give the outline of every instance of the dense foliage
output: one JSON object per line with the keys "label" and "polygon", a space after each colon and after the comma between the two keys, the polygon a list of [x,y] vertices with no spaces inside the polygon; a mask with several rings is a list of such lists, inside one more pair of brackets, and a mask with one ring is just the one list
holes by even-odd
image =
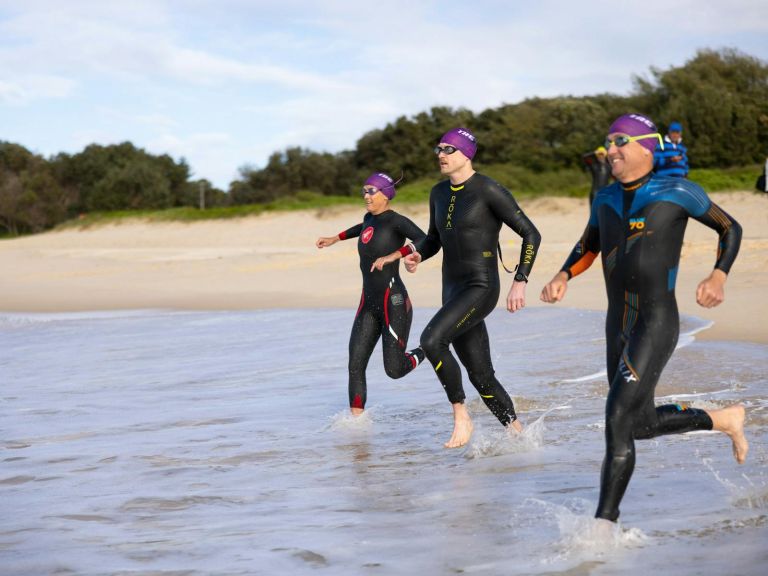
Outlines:
{"label": "dense foliage", "polygon": [[198,206],[203,189],[206,207],[271,203],[311,193],[328,197],[354,195],[362,180],[373,170],[384,170],[395,176],[404,175],[407,182],[432,181],[437,175],[431,149],[445,130],[461,125],[472,129],[481,144],[475,164],[513,189],[520,185],[532,192],[551,189],[547,182],[575,182],[564,193],[572,193],[587,181],[581,167],[581,155],[599,145],[612,118],[628,111],[647,113],[663,131],[673,119],[682,122],[692,168],[724,168],[762,163],[768,153],[768,64],[735,50],[701,51],[683,66],[664,71],[651,68],[649,77],[634,77],[634,89],[629,96],[606,94],[579,97],[535,98],[476,113],[468,110],[436,107],[411,117],[401,116],[383,128],[363,134],[354,150],[331,154],[294,147],[273,154],[264,168],[243,167],[227,193],[214,189],[206,180],[190,181],[190,170],[184,160],[176,161],[167,155],[153,156],[127,142],[111,146],[91,145],[75,155],[60,154],[46,160],[17,144],[0,141],[0,233],[13,234],[45,230],[65,220],[92,212],[128,210],[141,211]]}
{"label": "dense foliage", "polygon": [[474,113],[468,110],[436,107],[411,117],[402,116],[382,129],[372,130],[361,137],[353,151],[332,155],[294,148],[273,155],[267,166],[259,170],[243,168],[240,180],[232,184],[233,202],[269,199],[303,190],[326,194],[353,194],[370,171],[380,169],[396,176],[403,172],[408,182],[436,173],[432,149],[444,131],[457,126],[467,126],[479,139],[479,151],[474,164],[482,170],[489,166],[506,165],[530,175],[581,169],[582,155],[600,144],[611,121],[621,114],[632,111],[644,113],[656,121],[662,133],[674,119],[683,123],[685,140],[693,168],[721,168],[762,163],[768,153],[768,64],[733,49],[718,51],[703,50],[683,66],[665,71],[651,69],[650,78],[634,77],[634,91],[628,96],[605,94],[579,97],[535,98]]}

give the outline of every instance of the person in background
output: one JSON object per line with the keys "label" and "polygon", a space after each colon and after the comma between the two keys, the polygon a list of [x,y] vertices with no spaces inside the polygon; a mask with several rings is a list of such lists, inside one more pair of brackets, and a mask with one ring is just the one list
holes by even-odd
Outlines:
{"label": "person in background", "polygon": [[768,192],[768,182],[767,178],[768,172],[768,158],[767,156],[763,169],[762,175],[759,176],[756,182],[756,190],[760,192]]}
{"label": "person in background", "polygon": [[654,172],[659,175],[681,178],[687,178],[689,171],[689,164],[686,147],[682,141],[682,126],[680,122],[675,121],[670,124],[667,135],[664,138],[663,146],[661,142],[656,148],[654,152]]}
{"label": "person in background", "polygon": [[593,203],[596,192],[609,184],[611,180],[611,169],[607,159],[607,152],[604,146],[599,146],[593,151],[583,155],[582,159],[590,171],[592,178],[592,183],[589,198],[589,207]]}

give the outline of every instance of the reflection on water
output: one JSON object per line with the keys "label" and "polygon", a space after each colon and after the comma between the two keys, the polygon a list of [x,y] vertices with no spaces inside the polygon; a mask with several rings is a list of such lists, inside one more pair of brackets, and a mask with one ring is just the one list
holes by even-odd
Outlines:
{"label": "reflection on water", "polygon": [[[451,432],[450,407],[429,365],[398,381],[385,377],[378,348],[368,368],[370,408],[362,418],[351,418],[345,409],[347,339],[354,311],[302,310],[219,313],[139,312],[0,316],[0,574],[413,574],[628,574],[665,573],[674,565],[676,574],[762,574],[768,558],[768,485],[766,443],[768,435],[768,346],[741,343],[698,342],[691,336],[706,324],[685,317],[681,342],[656,391],[666,401],[686,401],[701,407],[721,407],[740,399],[748,404],[748,433],[752,448],[747,465],[735,466],[727,437],[708,432],[640,442],[636,470],[623,505],[622,526],[593,521],[603,449],[604,366],[602,314],[557,308],[533,309],[511,316],[497,310],[489,322],[496,372],[512,395],[526,428],[521,435],[503,430],[472,391],[467,390],[476,427],[471,445],[452,452],[441,447]],[[413,341],[432,311],[417,309]]]}

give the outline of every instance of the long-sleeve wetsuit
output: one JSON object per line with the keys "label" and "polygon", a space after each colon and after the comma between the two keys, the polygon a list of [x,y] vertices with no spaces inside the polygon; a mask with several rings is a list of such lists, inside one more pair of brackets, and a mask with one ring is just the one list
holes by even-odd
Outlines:
{"label": "long-sleeve wetsuit", "polygon": [[679,318],[675,295],[675,285],[684,233],[688,219],[693,218],[716,231],[719,239],[715,268],[728,273],[739,249],[741,234],[740,225],[714,203],[697,184],[686,180],[650,174],[636,182],[628,184],[615,183],[598,191],[587,228],[562,268],[570,278],[586,270],[600,252],[608,299],[606,325],[607,369],[610,386],[606,407],[606,454],[602,470],[600,497],[596,517],[612,520],[618,519],[620,503],[633,471],[635,460],[634,440],[712,428],[712,422],[706,411],[673,405],[654,406],[654,391],[662,370],[674,350],[679,335]]}
{"label": "long-sleeve wetsuit", "polygon": [[420,350],[411,353],[405,352],[412,319],[412,306],[405,287],[399,275],[399,261],[386,265],[382,271],[370,271],[374,261],[401,248],[406,239],[419,240],[425,236],[424,232],[408,218],[390,209],[378,215],[366,214],[363,222],[339,234],[341,240],[358,237],[358,251],[363,282],[362,294],[353,325],[349,343],[349,401],[352,408],[364,408],[367,395],[366,370],[368,362],[378,340],[382,338],[383,357],[386,374],[392,378],[400,378],[416,367],[423,357]]}
{"label": "long-sleeve wetsuit", "polygon": [[517,271],[528,277],[540,244],[540,234],[505,188],[486,176],[476,173],[463,184],[454,187],[448,179],[436,185],[430,193],[430,222],[427,236],[413,245],[424,261],[443,249],[442,278],[442,307],[428,324],[421,336],[421,346],[432,365],[451,403],[463,402],[465,398],[459,365],[448,347],[452,344],[471,381],[492,413],[505,425],[517,419],[512,400],[496,378],[491,359],[489,341],[484,319],[498,303],[500,287],[497,259],[499,234],[503,223],[523,238]]}
{"label": "long-sleeve wetsuit", "polygon": [[592,179],[589,197],[589,206],[591,207],[595,196],[598,191],[610,183],[611,177],[611,170],[610,163],[606,160],[601,161],[593,151],[582,156],[583,161],[590,171]]}

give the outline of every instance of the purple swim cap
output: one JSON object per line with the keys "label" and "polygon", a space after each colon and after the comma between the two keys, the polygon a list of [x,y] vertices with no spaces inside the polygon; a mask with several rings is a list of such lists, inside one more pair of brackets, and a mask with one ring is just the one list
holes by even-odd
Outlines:
{"label": "purple swim cap", "polygon": [[[621,116],[615,120],[609,129],[608,134],[620,133],[630,136],[638,136],[648,134],[658,134],[658,130],[655,124],[648,118],[640,114],[626,114]],[[650,151],[653,152],[659,142],[659,138],[645,138],[640,140],[636,140],[636,142]]]}
{"label": "purple swim cap", "polygon": [[389,200],[393,199],[396,193],[395,188],[395,182],[391,177],[384,173],[372,173],[365,181],[364,186],[373,186],[384,194]]}
{"label": "purple swim cap", "polygon": [[469,130],[460,127],[451,130],[443,135],[440,141],[441,143],[445,143],[453,146],[462,152],[465,156],[471,160],[475,156],[477,149],[477,139]]}

